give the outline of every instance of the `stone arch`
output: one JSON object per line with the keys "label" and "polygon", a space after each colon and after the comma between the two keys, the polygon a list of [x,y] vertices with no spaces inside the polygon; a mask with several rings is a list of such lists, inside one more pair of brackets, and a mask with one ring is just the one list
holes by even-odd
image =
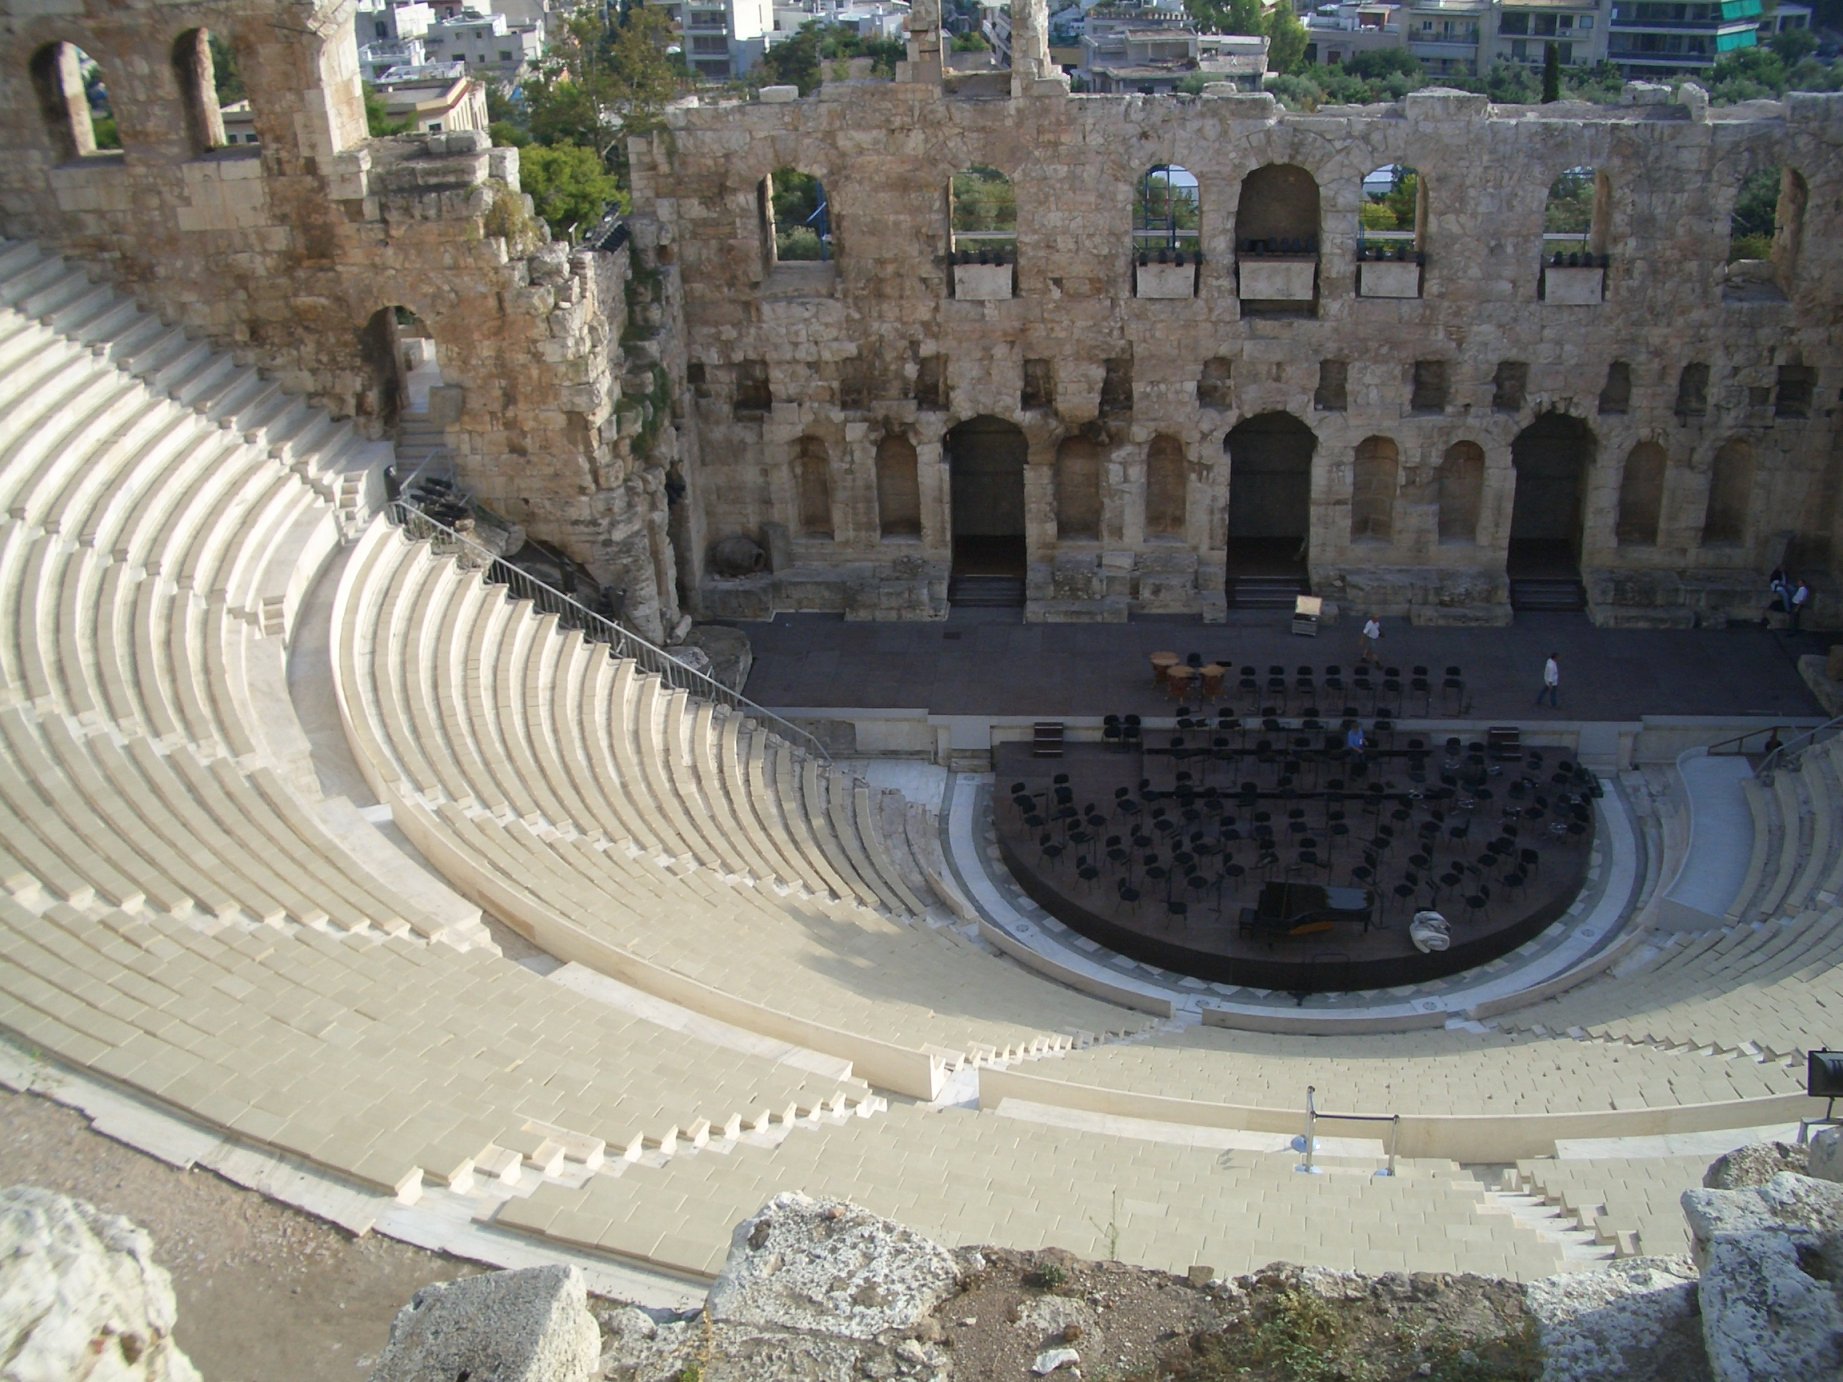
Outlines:
{"label": "stone arch", "polygon": [[1133,195],[1131,247],[1135,253],[1149,256],[1179,254],[1195,255],[1200,245],[1201,194],[1197,177],[1189,170],[1177,164],[1162,163],[1151,166],[1137,181]]}
{"label": "stone arch", "polygon": [[171,54],[173,71],[178,89],[187,145],[192,154],[206,153],[227,143],[218,94],[218,85],[211,33],[202,27],[184,31],[174,41]]}
{"label": "stone arch", "polygon": [[1285,246],[1297,246],[1296,253],[1316,253],[1320,232],[1320,193],[1315,177],[1307,170],[1295,164],[1266,164],[1249,172],[1241,183],[1236,220],[1237,247],[1244,252],[1284,252]]}
{"label": "stone arch", "polygon": [[759,189],[765,266],[770,270],[782,262],[828,262],[836,257],[830,197],[819,177],[792,167],[781,167],[762,179]]}
{"label": "stone arch", "polygon": [[1405,248],[1409,253],[1423,248],[1421,239],[1426,219],[1426,183],[1418,169],[1404,163],[1383,164],[1363,178],[1358,220],[1360,251],[1385,255]]}
{"label": "stone arch", "polygon": [[1150,537],[1182,537],[1187,525],[1188,467],[1183,444],[1179,439],[1168,434],[1159,434],[1152,439],[1147,452],[1145,494],[1145,532]]}
{"label": "stone arch", "polygon": [[1055,461],[1055,483],[1057,534],[1059,540],[1099,540],[1101,533],[1102,503],[1102,454],[1098,445],[1084,436],[1071,436],[1058,445]]}
{"label": "stone arch", "polygon": [[1388,542],[1393,540],[1394,504],[1399,472],[1399,448],[1390,438],[1372,435],[1359,442],[1354,451],[1350,514],[1350,537],[1352,541]]}
{"label": "stone arch", "polygon": [[904,436],[889,434],[879,442],[875,455],[876,482],[880,533],[885,538],[905,538],[920,537],[922,533],[917,451]]}
{"label": "stone arch", "polygon": [[1711,462],[1709,487],[1701,538],[1703,545],[1740,544],[1746,541],[1755,469],[1753,450],[1745,441],[1735,437],[1722,445]]}
{"label": "stone arch", "polygon": [[[87,51],[68,41],[54,40],[36,49],[29,62],[29,70],[46,135],[57,160],[71,161],[111,151],[119,145],[119,137],[110,142],[114,119],[101,69]],[[97,75],[93,82],[88,77],[93,70]]]}
{"label": "stone arch", "polygon": [[1655,442],[1642,442],[1633,446],[1626,457],[1620,483],[1615,535],[1620,546],[1651,546],[1656,544],[1660,525],[1667,458],[1663,447]]}
{"label": "stone arch", "polygon": [[435,333],[424,317],[406,305],[391,304],[374,311],[361,332],[360,353],[370,379],[371,411],[389,428],[404,417],[428,414],[431,391],[444,383]]}
{"label": "stone arch", "polygon": [[830,459],[825,443],[815,436],[807,435],[797,441],[794,464],[796,489],[796,514],[800,536],[807,538],[830,539],[835,535],[832,505]]}
{"label": "stone arch", "polygon": [[1482,448],[1472,441],[1460,441],[1449,446],[1444,453],[1437,477],[1438,537],[1442,544],[1472,544],[1476,542],[1484,488],[1485,458]]}

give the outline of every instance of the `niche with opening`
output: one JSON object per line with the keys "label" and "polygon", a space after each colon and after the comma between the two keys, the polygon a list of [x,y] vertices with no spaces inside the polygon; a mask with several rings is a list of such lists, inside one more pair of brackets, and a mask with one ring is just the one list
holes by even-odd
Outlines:
{"label": "niche with opening", "polygon": [[766,361],[746,360],[737,364],[733,411],[737,417],[755,417],[770,412],[774,403]]}
{"label": "niche with opening", "polygon": [[81,49],[67,42],[54,42],[41,47],[31,59],[30,70],[47,137],[57,158],[67,161],[120,151],[121,143],[106,81],[100,67]]}
{"label": "niche with opening", "polygon": [[1802,222],[1808,195],[1804,179],[1795,170],[1774,166],[1753,171],[1740,183],[1731,217],[1727,264],[1722,285],[1725,302],[1776,301],[1790,296],[1802,235]]}
{"label": "niche with opening", "polygon": [[1205,361],[1200,374],[1197,389],[1198,404],[1202,407],[1221,410],[1230,408],[1233,402],[1232,379],[1232,361],[1225,357],[1215,357]]}
{"label": "niche with opening", "polygon": [[1056,391],[1053,361],[1046,359],[1026,359],[1023,364],[1023,373],[1020,403],[1022,408],[1027,410],[1054,408]]}
{"label": "niche with opening", "polygon": [[1434,359],[1416,360],[1412,366],[1410,407],[1413,412],[1434,413],[1445,411],[1448,397],[1448,361]]}
{"label": "niche with opening", "polygon": [[1482,505],[1485,465],[1485,458],[1481,447],[1471,441],[1461,441],[1450,446],[1444,454],[1437,478],[1438,536],[1442,544],[1474,544]]}
{"label": "niche with opening", "polygon": [[1563,171],[1551,184],[1545,204],[1542,239],[1542,262],[1539,291],[1544,301],[1561,305],[1592,305],[1604,299],[1610,184],[1606,176],[1591,166],[1579,165]]}
{"label": "niche with opening", "polygon": [[975,165],[952,175],[949,185],[949,252],[953,295],[959,299],[975,301],[1005,300],[1014,296],[1017,243],[1017,205],[1015,189],[1010,179],[992,167]]}
{"label": "niche with opening", "polygon": [[1627,456],[1621,480],[1615,530],[1617,542],[1622,546],[1651,546],[1656,544],[1661,516],[1667,457],[1662,447],[1655,442],[1642,442],[1633,447]]}
{"label": "niche with opening", "polygon": [[1804,418],[1809,417],[1815,390],[1816,374],[1814,369],[1800,365],[1781,365],[1778,370],[1773,404],[1775,416],[1785,418]]}
{"label": "niche with opening", "polygon": [[1320,362],[1318,380],[1314,395],[1314,408],[1320,411],[1342,412],[1347,406],[1348,361],[1338,359],[1325,359]]}
{"label": "niche with opening", "polygon": [[1606,379],[1598,401],[1598,412],[1604,415],[1625,414],[1629,409],[1631,389],[1631,369],[1629,363],[1624,361],[1614,361],[1609,364]]}
{"label": "niche with opening", "polygon": [[1114,416],[1130,413],[1134,408],[1133,362],[1130,356],[1107,358],[1099,401],[1099,411],[1102,416]]}
{"label": "niche with opening", "polygon": [[915,389],[915,400],[919,408],[928,411],[944,411],[948,408],[949,392],[947,377],[947,358],[940,355],[922,356],[918,362]]}
{"label": "niche with opening", "polygon": [[1498,365],[1494,377],[1493,410],[1505,413],[1515,413],[1523,407],[1526,396],[1529,366],[1526,362],[1512,361],[1501,361]]}
{"label": "niche with opening", "polygon": [[1173,299],[1192,297],[1196,293],[1200,255],[1200,196],[1196,176],[1179,165],[1158,164],[1147,170],[1136,185],[1132,211],[1132,250],[1135,295],[1140,298]]}
{"label": "niche with opening", "polygon": [[1393,537],[1393,513],[1399,466],[1399,449],[1391,439],[1372,435],[1358,444],[1353,457],[1350,533],[1351,541],[1389,542]]}
{"label": "niche with opening", "polygon": [[1102,504],[1101,495],[1102,462],[1099,446],[1086,438],[1077,436],[1065,439],[1057,448],[1055,466],[1055,489],[1058,540],[1099,540]]}
{"label": "niche with opening", "polygon": [[1706,412],[1709,366],[1705,363],[1691,363],[1684,366],[1680,374],[1675,409],[1678,419],[1685,421],[1699,418]]}
{"label": "niche with opening", "polygon": [[1424,183],[1417,170],[1402,164],[1388,164],[1374,170],[1363,179],[1358,232],[1358,289],[1360,297],[1417,298],[1421,295],[1424,258],[1419,234],[1423,218]]}
{"label": "niche with opening", "polygon": [[443,385],[438,347],[432,331],[414,311],[402,305],[380,308],[368,321],[362,335],[361,350],[374,382],[371,390],[376,414],[389,426],[404,417],[427,417],[433,390]]}
{"label": "niche with opening", "polygon": [[875,458],[880,531],[884,538],[918,538],[922,533],[916,448],[905,438],[897,435],[888,435],[879,443]]}
{"label": "niche with opening", "polygon": [[1271,164],[1252,170],[1241,183],[1236,220],[1238,292],[1243,315],[1308,315],[1315,305],[1320,227],[1320,195],[1313,174],[1293,164]]}
{"label": "niche with opening", "polygon": [[824,442],[810,436],[799,439],[795,461],[799,531],[804,538],[829,539],[834,536],[830,479],[830,462]]}
{"label": "niche with opening", "polygon": [[1183,445],[1176,437],[1161,433],[1153,439],[1146,455],[1145,524],[1147,537],[1174,538],[1184,536],[1187,519],[1187,465]]}
{"label": "niche with opening", "polygon": [[1717,452],[1711,465],[1709,490],[1701,539],[1704,545],[1737,544],[1744,542],[1754,476],[1754,460],[1750,447],[1736,438],[1724,444]]}
{"label": "niche with opening", "polygon": [[[217,54],[228,51],[206,29],[188,30],[175,40],[172,52],[173,69],[179,92],[188,146],[192,153],[201,154],[227,145],[222,106],[242,98],[241,83],[235,83],[236,89],[227,94],[227,84],[219,80]],[[234,64],[226,60],[227,76],[234,77]]]}
{"label": "niche with opening", "polygon": [[781,267],[811,276],[826,272],[836,256],[832,208],[824,186],[817,177],[792,168],[780,168],[762,180],[760,191],[765,269],[770,273]]}
{"label": "niche with opening", "polygon": [[860,355],[841,361],[839,376],[839,401],[842,408],[852,411],[861,411],[869,408],[872,391],[872,376],[870,362]]}

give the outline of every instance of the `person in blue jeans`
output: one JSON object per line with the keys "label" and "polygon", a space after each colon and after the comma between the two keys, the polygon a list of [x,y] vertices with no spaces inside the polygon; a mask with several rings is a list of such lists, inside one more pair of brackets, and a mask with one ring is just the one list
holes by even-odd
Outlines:
{"label": "person in blue jeans", "polygon": [[1551,652],[1545,664],[1542,687],[1536,699],[1536,703],[1539,707],[1546,696],[1551,706],[1559,708],[1559,685],[1560,677],[1558,653]]}

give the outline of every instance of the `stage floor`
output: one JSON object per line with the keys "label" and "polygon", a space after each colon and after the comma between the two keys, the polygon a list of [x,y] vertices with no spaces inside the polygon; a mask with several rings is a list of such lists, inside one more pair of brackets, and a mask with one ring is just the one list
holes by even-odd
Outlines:
{"label": "stage floor", "polygon": [[[1023,743],[998,746],[993,808],[1000,854],[1023,890],[1068,927],[1130,958],[1205,980],[1297,993],[1382,988],[1417,983],[1473,969],[1527,942],[1560,916],[1585,884],[1593,843],[1592,807],[1573,784],[1553,781],[1567,760],[1559,750],[1492,766],[1434,742],[1415,752],[1416,735],[1388,734],[1359,773],[1341,752],[1309,751],[1289,765],[1284,752],[1260,752],[1260,741],[1285,745],[1296,735],[1211,730],[1187,734],[1180,755],[1075,744],[1059,759],[1037,759]],[[1368,924],[1343,918],[1303,934],[1244,924],[1269,881],[1368,890]],[[1424,954],[1410,940],[1409,918],[1418,908],[1437,908],[1450,923],[1450,948]],[[1062,774],[1075,817],[1058,819],[1056,775]],[[1504,840],[1506,811],[1515,812],[1515,840]],[[1220,737],[1228,748],[1192,753]],[[1166,729],[1153,742],[1163,750],[1172,736]],[[1274,835],[1270,848],[1255,838],[1265,829]],[[1536,851],[1537,867],[1524,865],[1525,850]]]}
{"label": "stage floor", "polygon": [[[941,622],[846,622],[841,615],[786,615],[769,622],[738,623],[750,638],[756,660],[745,694],[776,709],[919,708],[936,715],[1062,717],[1170,713],[1170,703],[1151,687],[1148,655],[1164,649],[1245,664],[1341,664],[1347,672],[1356,658],[1357,624],[1347,619],[1311,638],[1292,635],[1283,611],[1232,611],[1224,625],[1166,616],[1143,616],[1122,624],[1023,624],[1020,611],[964,610]],[[1834,635],[1810,633],[1794,638],[1757,628],[1669,631],[1597,629],[1582,614],[1519,614],[1514,626],[1487,629],[1421,628],[1386,619],[1381,654],[1392,665],[1462,666],[1471,702],[1467,718],[1484,722],[1562,723],[1635,719],[1644,714],[1822,719],[1822,711],[1795,669],[1798,654],[1824,652]],[[1533,708],[1545,658],[1552,650],[1562,656],[1561,708]]]}

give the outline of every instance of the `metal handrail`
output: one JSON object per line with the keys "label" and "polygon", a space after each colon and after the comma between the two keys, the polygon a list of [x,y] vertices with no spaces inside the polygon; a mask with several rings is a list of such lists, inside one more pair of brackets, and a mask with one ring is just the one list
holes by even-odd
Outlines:
{"label": "metal handrail", "polygon": [[1738,748],[1730,750],[1730,746],[1742,744],[1747,740],[1759,734],[1775,735],[1789,727],[1782,724],[1775,724],[1765,727],[1752,729],[1705,746],[1704,752],[1708,756],[1715,756],[1724,751],[1729,751],[1737,755],[1742,754],[1746,751]]}
{"label": "metal handrail", "polygon": [[1843,716],[1838,716],[1782,744],[1767,755],[1756,769],[1755,776],[1763,782],[1771,782],[1773,773],[1782,762],[1790,762],[1791,752],[1812,746],[1818,741],[1818,737],[1836,733],[1843,725]]}
{"label": "metal handrail", "polygon": [[1388,1163],[1386,1168],[1375,1173],[1376,1177],[1394,1177],[1396,1173],[1397,1155],[1401,1118],[1400,1114],[1376,1115],[1322,1113],[1316,1109],[1315,1087],[1309,1085],[1307,1090],[1305,1127],[1302,1143],[1302,1162],[1294,1169],[1305,1174],[1320,1174],[1312,1161],[1315,1145],[1316,1124],[1321,1119],[1349,1122],[1385,1122],[1391,1125],[1388,1143]]}
{"label": "metal handrail", "polygon": [[558,616],[560,626],[577,630],[592,641],[607,644],[614,657],[632,659],[642,672],[658,675],[665,685],[701,697],[759,720],[797,749],[829,765],[832,757],[814,736],[680,660],[621,625],[596,612],[420,510],[414,503],[399,498],[387,506],[388,520],[416,539],[451,543],[467,553],[489,583],[505,585],[515,599],[529,600],[537,610]]}

